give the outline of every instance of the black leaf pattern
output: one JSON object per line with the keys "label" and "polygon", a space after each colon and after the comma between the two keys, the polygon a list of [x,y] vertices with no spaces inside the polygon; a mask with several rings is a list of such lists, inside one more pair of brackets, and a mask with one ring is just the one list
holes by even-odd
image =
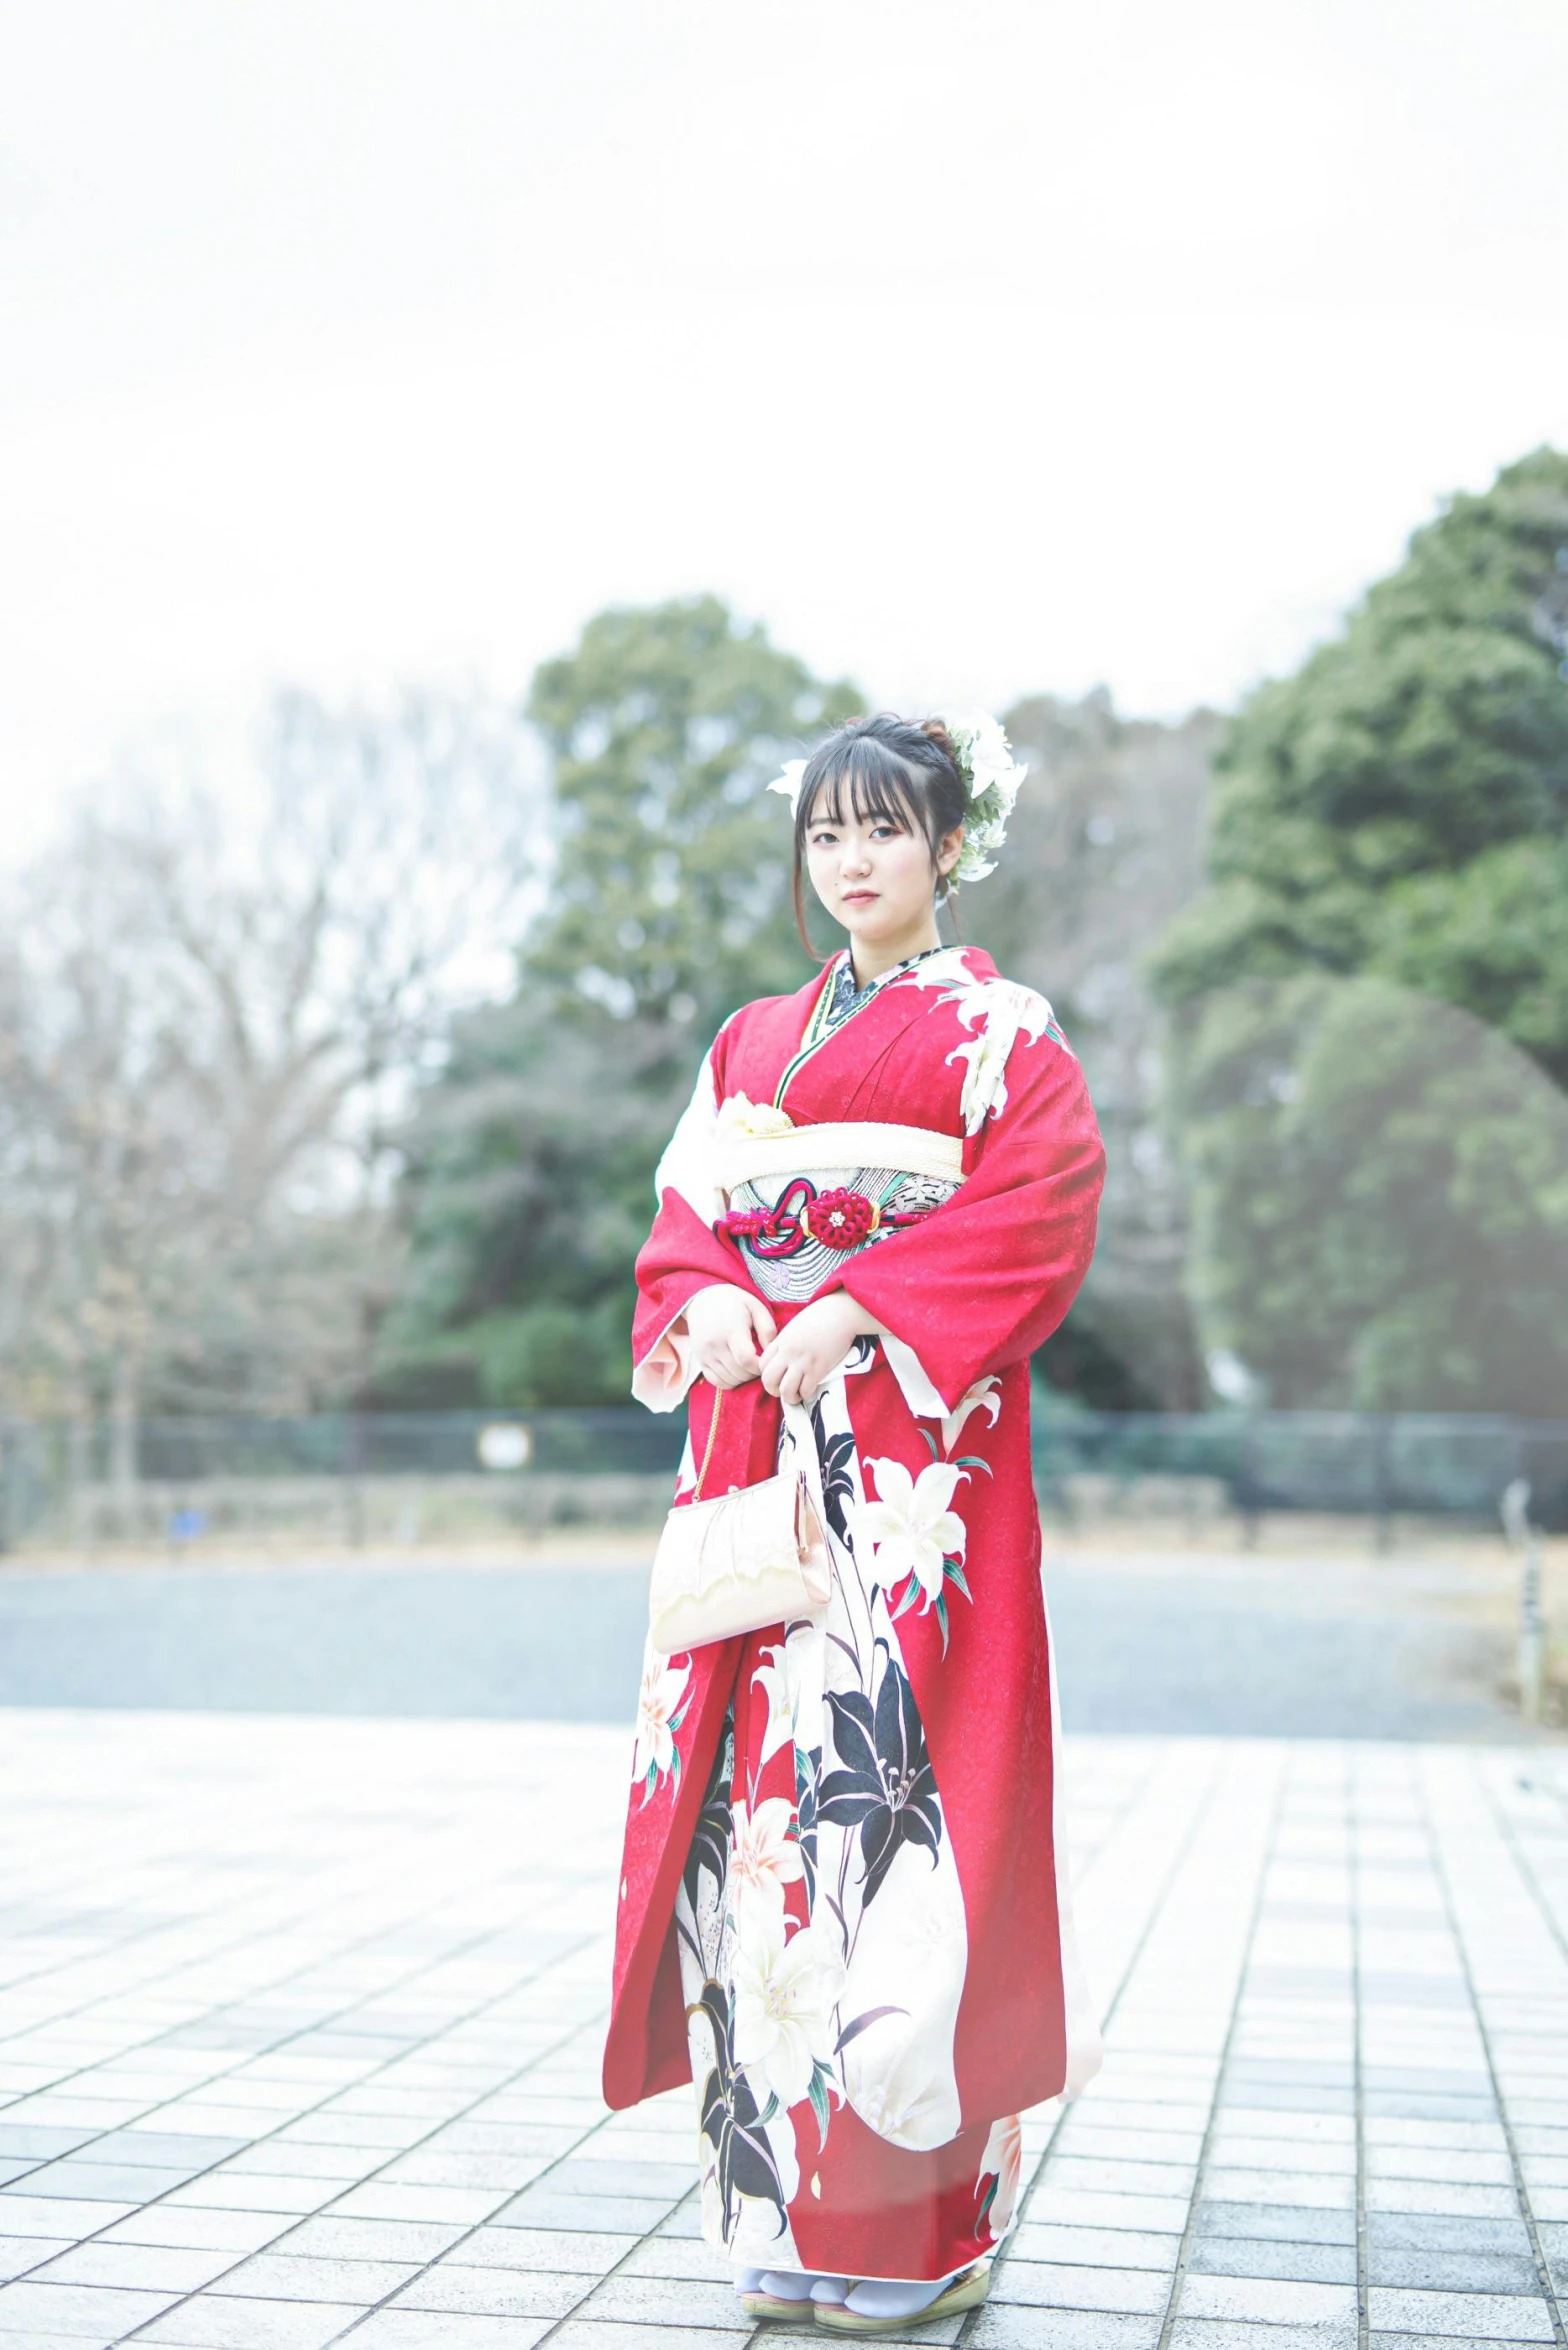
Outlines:
{"label": "black leaf pattern", "polygon": [[760,2111],[744,2074],[735,2068],[732,2051],[733,2040],[729,2004],[723,1987],[711,1978],[704,1984],[698,2006],[711,2028],[716,2059],[703,2086],[700,2129],[715,2150],[718,2181],[724,2208],[724,2231],[727,2239],[733,2231],[741,2195],[770,2203],[778,2213],[778,2234],[783,2235],[787,2223],[782,2185],[761,2121]]}
{"label": "black leaf pattern", "polygon": [[911,1683],[885,1640],[877,1640],[885,1661],[874,1707],[860,1691],[827,1693],[839,1765],[822,1779],[818,1796],[818,1820],[858,1829],[864,1881],[863,1900],[868,1904],[880,1889],[899,1847],[906,1842],[928,1851],[936,1863],[942,1832],[940,1800]]}
{"label": "black leaf pattern", "polygon": [[718,1744],[715,1761],[682,1874],[682,1886],[694,1919],[697,1914],[698,1873],[705,1866],[714,1878],[721,1897],[726,1883],[731,1822],[731,1796],[735,1745],[732,1714],[727,1716]]}
{"label": "black leaf pattern", "polygon": [[822,1758],[822,1748],[802,1749],[798,1745],[795,1749],[796,1794],[796,1815],[799,1843],[804,1867],[808,1915],[814,1912],[816,1903],[817,1860],[818,1789]]}
{"label": "black leaf pattern", "polygon": [[854,1481],[851,1465],[855,1459],[856,1446],[853,1433],[848,1430],[829,1435],[824,1424],[821,1398],[812,1406],[812,1420],[822,1482],[824,1506],[832,1532],[846,1549],[854,1550],[848,1524],[848,1506],[854,1498]]}

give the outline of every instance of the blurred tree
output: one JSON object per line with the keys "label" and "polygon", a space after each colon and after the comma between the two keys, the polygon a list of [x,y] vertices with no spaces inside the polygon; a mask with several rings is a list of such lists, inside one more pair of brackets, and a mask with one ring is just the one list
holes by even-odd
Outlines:
{"label": "blurred tree", "polygon": [[1265,1374],[1274,1405],[1507,1412],[1527,1417],[1565,1416],[1568,1401],[1568,1099],[1527,1055],[1473,1017],[1379,978],[1303,975],[1223,990],[1211,998],[1183,1066],[1184,1103],[1194,1181],[1193,1273],[1201,1317],[1247,1363]]}
{"label": "blurred tree", "polygon": [[1261,688],[1236,718],[1217,764],[1209,868],[1213,886],[1162,942],[1157,969],[1164,999],[1180,1006],[1246,976],[1280,976],[1293,970],[1376,971],[1479,1014],[1568,1083],[1568,456],[1542,449],[1505,470],[1487,493],[1457,496],[1437,521],[1415,535],[1402,567],[1371,590],[1339,638],[1317,650],[1293,677]]}
{"label": "blurred tree", "polygon": [[537,672],[527,706],[550,751],[557,803],[553,863],[546,899],[519,958],[516,995],[454,1025],[448,1060],[427,1085],[404,1141],[410,1256],[405,1288],[383,1332],[376,1393],[386,1398],[535,1405],[624,1401],[630,1375],[631,1264],[652,1215],[652,1173],[713,1032],[740,1001],[798,986],[808,970],[788,912],[788,826],[766,787],[784,760],[861,703],[847,684],[826,686],[711,596],[598,614],[572,652]]}
{"label": "blurred tree", "polygon": [[1208,1392],[1183,1279],[1187,1232],[1183,1181],[1158,1114],[1163,1020],[1144,971],[1148,945],[1202,886],[1204,831],[1212,753],[1223,722],[1201,709],[1176,724],[1122,718],[1102,688],[1075,703],[1039,695],[1006,712],[1008,732],[1030,771],[997,872],[960,899],[963,930],[990,950],[1004,971],[1039,989],[1052,1001],[1085,1068],[1107,1144],[1107,1177],[1095,1263],[1069,1318],[1037,1359],[1047,1383],[1101,1409],[1198,1409]]}
{"label": "blurred tree", "polygon": [[765,788],[785,759],[862,705],[846,682],[824,687],[797,658],[773,648],[761,626],[740,627],[719,599],[707,596],[646,608],[607,610],[587,623],[575,651],[538,669],[527,705],[551,752],[558,817],[557,851],[548,903],[522,958],[522,992],[542,991],[556,1011],[644,1017],[678,1032],[710,1033],[740,1001],[800,985],[801,952],[787,907],[788,829]]}
{"label": "blurred tree", "polygon": [[64,843],[21,879],[0,997],[0,1381],[11,1400],[82,1415],[108,1407],[121,1433],[122,1465],[138,1411],[233,1404],[296,1408],[340,1395],[363,1376],[369,1330],[395,1272],[388,1130],[406,1095],[409,1068],[440,1028],[453,998],[486,981],[527,889],[528,750],[511,716],[478,703],[412,695],[391,712],[334,711],[294,694],[269,710],[251,806],[141,775],[84,808]]}
{"label": "blurred tree", "polygon": [[[1568,1070],[1568,457],[1544,449],[1506,469],[1487,493],[1461,496],[1413,539],[1406,559],[1293,678],[1263,687],[1237,716],[1217,766],[1208,893],[1174,923],[1155,959],[1156,985],[1175,1015],[1172,1106],[1194,1182],[1193,1286],[1207,1346],[1238,1351],[1280,1402],[1563,1410],[1539,1327],[1541,1282],[1555,1269],[1563,1162],[1555,1095]],[[1522,1155],[1487,1205],[1475,1175],[1487,1117]],[[1483,1054],[1472,1029],[1437,1016],[1442,1003],[1474,1016],[1519,1050]],[[1336,1193],[1311,1146],[1312,1121],[1341,1156]],[[1470,1269],[1438,1271],[1444,1248],[1471,1255]],[[1465,1111],[1458,1071],[1474,1076],[1478,1108]],[[1335,1075],[1323,1059],[1329,1047],[1349,1059]]]}

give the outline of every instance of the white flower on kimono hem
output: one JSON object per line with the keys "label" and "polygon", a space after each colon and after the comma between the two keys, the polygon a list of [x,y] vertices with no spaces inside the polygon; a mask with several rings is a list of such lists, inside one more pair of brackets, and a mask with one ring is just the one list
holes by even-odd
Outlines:
{"label": "white flower on kimono hem", "polygon": [[865,1472],[875,1478],[877,1498],[855,1506],[854,1527],[857,1550],[862,1534],[873,1546],[875,1571],[886,1590],[914,1574],[923,1595],[925,1612],[943,1595],[945,1557],[963,1554],[967,1538],[964,1522],[950,1507],[958,1482],[967,1481],[967,1472],[947,1462],[932,1462],[915,1479],[904,1465],[888,1458],[865,1461]]}
{"label": "white flower on kimono hem", "polygon": [[1001,1410],[1000,1379],[994,1375],[985,1377],[973,1384],[960,1399],[954,1411],[943,1418],[941,1424],[943,1452],[950,1455],[967,1421],[976,1410],[985,1409],[992,1427],[996,1425]]}
{"label": "white flower on kimono hem", "polygon": [[785,1885],[803,1879],[805,1865],[798,1841],[789,1834],[794,1808],[785,1797],[770,1797],[758,1804],[752,1814],[743,1800],[732,1801],[732,1841],[730,1880],[740,1913],[754,1903],[782,1916]]}
{"label": "white flower on kimono hem", "polygon": [[652,1775],[654,1782],[672,1769],[675,1760],[674,1731],[691,1670],[690,1659],[678,1666],[654,1652],[647,1659],[639,1698],[633,1778],[634,1784]]}
{"label": "white flower on kimono hem", "polygon": [[761,2104],[770,2092],[786,2110],[809,2096],[816,2065],[830,2063],[834,2046],[833,2011],[842,1991],[842,1964],[812,1926],[798,1926],[786,1941],[786,1918],[750,1905],[743,1910],[735,1958],[735,2055]]}
{"label": "white flower on kimono hem", "polygon": [[770,1660],[757,1668],[752,1677],[753,1686],[761,1684],[767,1701],[768,1715],[760,1759],[762,1765],[793,1740],[794,1704],[789,1685],[789,1673],[786,1645],[779,1643],[761,1650],[764,1658]]}
{"label": "white flower on kimono hem", "polygon": [[982,2206],[981,2217],[993,2242],[999,2241],[1008,2230],[1014,2214],[1021,2177],[1022,2151],[1021,2118],[1015,2114],[994,2121],[981,2157],[977,2186],[989,2176],[994,2180]]}

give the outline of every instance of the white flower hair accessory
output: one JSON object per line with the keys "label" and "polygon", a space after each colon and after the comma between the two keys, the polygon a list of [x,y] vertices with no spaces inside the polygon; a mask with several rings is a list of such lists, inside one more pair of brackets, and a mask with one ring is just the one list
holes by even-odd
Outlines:
{"label": "white flower hair accessory", "polygon": [[[996,855],[1005,843],[1006,827],[1028,768],[1015,760],[1001,722],[989,714],[977,713],[948,724],[947,732],[969,804],[961,853],[948,882],[949,893],[964,882],[981,880],[995,870]],[[793,817],[798,809],[807,759],[785,761],[780,774],[766,788],[788,798]]]}
{"label": "white flower hair accessory", "polygon": [[951,878],[951,886],[984,878],[994,871],[996,856],[1006,841],[1006,828],[1028,769],[1014,759],[1002,723],[989,714],[977,713],[948,724],[947,731],[969,800],[963,846]]}
{"label": "white flower hair accessory", "polygon": [[806,767],[809,762],[805,759],[796,759],[785,762],[779,776],[766,786],[769,792],[783,795],[789,798],[792,818],[797,814],[800,794]]}

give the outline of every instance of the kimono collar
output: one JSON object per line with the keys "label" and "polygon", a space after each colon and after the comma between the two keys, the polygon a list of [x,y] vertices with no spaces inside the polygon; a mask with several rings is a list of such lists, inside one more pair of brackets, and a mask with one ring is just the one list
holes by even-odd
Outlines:
{"label": "kimono collar", "polygon": [[823,1026],[835,1027],[870,1001],[876,991],[935,955],[948,951],[940,943],[935,947],[921,952],[898,963],[876,976],[861,987],[856,987],[851,949],[841,950],[823,1011]]}

